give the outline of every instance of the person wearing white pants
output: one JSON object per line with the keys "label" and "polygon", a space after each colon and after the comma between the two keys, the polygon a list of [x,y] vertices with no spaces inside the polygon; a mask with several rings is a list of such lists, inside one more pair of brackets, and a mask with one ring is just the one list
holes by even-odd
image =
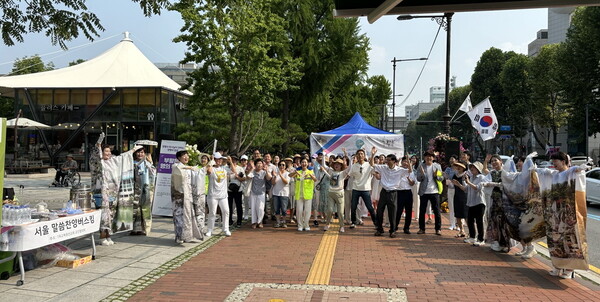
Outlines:
{"label": "person wearing white pants", "polygon": [[207,165],[207,173],[209,176],[209,188],[207,201],[209,210],[208,221],[208,230],[206,234],[207,238],[211,236],[214,228],[216,218],[217,206],[219,206],[221,210],[221,220],[223,227],[223,231],[226,237],[232,236],[229,230],[229,225],[228,221],[229,217],[229,208],[227,198],[227,188],[228,184],[227,177],[227,172],[224,167],[225,158],[217,151],[213,156],[215,162],[215,166]]}
{"label": "person wearing white pants", "polygon": [[[456,172],[452,169],[452,165],[457,161],[457,156],[451,155],[449,159],[449,165],[444,172],[444,176],[446,180],[447,188],[447,201],[449,210],[450,230],[453,230],[457,228],[456,223],[456,218],[453,216],[455,215],[454,208],[454,199],[455,189],[454,185],[451,180]],[[462,226],[461,227],[462,230]]]}
{"label": "person wearing white pants", "polygon": [[272,172],[270,173],[264,170],[264,163],[262,159],[259,158],[254,160],[251,164],[254,168],[252,172],[247,175],[247,179],[252,179],[250,194],[250,202],[252,222],[252,228],[263,228],[262,222],[264,217],[266,187],[266,181],[272,179]]}
{"label": "person wearing white pants", "polygon": [[298,226],[298,231],[310,231],[309,220],[310,222],[311,208],[315,183],[317,179],[313,171],[308,170],[308,159],[301,159],[301,170],[294,171],[289,176],[295,178],[295,188],[296,210]]}

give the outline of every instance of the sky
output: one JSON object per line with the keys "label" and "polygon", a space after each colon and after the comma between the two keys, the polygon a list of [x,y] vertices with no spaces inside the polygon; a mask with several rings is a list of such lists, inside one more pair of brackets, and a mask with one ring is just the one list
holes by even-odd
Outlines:
{"label": "sky", "polygon": [[[121,40],[125,31],[129,31],[135,44],[153,63],[171,63],[180,61],[187,47],[182,43],[171,42],[180,32],[183,22],[177,12],[164,11],[161,15],[148,18],[143,16],[139,6],[131,1],[115,0],[103,0],[101,1],[88,1],[88,9],[98,15],[105,29],[93,43],[81,37],[67,43],[69,50],[64,52],[59,46],[53,46],[48,38],[41,34],[29,34],[24,37],[25,41],[9,47],[0,42],[0,75],[10,72],[15,59],[39,54],[44,62],[53,62],[56,68],[67,67],[69,62],[79,59],[90,59],[109,49]],[[535,39],[538,30],[547,28],[547,9],[530,9],[483,12],[456,13],[453,17],[451,35],[451,75],[456,77],[457,87],[468,84],[477,62],[484,51],[492,47],[527,54],[527,44]],[[368,76],[383,75],[392,83],[393,70],[391,60],[395,57],[399,59],[406,59],[426,57],[433,42],[438,28],[437,23],[427,18],[404,21],[397,21],[395,16],[384,16],[373,24],[369,24],[365,17],[360,18],[361,31],[370,39],[369,64]],[[405,95],[396,98],[396,115],[404,115],[403,106],[429,100],[429,87],[434,86],[443,86],[445,82],[445,64],[446,32],[442,29],[434,46],[428,61],[399,62],[396,68],[396,93]],[[415,82],[425,62],[423,73],[412,94],[408,95]]]}

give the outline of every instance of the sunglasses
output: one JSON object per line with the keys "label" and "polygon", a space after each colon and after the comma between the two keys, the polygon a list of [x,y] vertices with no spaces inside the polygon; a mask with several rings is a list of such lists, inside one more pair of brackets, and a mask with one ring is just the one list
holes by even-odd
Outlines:
{"label": "sunglasses", "polygon": [[285,168],[285,164],[279,164],[279,166],[284,166]]}

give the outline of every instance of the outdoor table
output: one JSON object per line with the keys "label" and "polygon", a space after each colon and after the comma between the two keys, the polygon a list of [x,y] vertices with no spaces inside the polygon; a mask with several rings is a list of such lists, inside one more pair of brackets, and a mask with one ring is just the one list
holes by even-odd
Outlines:
{"label": "outdoor table", "polygon": [[17,252],[21,277],[15,285],[20,286],[24,284],[25,276],[25,272],[23,264],[22,252],[31,250],[52,244],[79,237],[86,235],[91,234],[92,248],[92,259],[95,259],[96,250],[94,238],[93,234],[100,229],[101,210],[91,210],[80,214],[70,215],[52,220],[19,225],[2,227],[0,234],[0,251]]}

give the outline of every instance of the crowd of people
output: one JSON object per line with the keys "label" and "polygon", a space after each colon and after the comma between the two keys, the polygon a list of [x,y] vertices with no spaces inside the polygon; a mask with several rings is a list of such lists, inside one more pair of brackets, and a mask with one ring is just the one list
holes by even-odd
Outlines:
{"label": "crowd of people", "polygon": [[[323,223],[322,231],[329,231],[332,226],[338,226],[340,234],[364,224],[362,219],[368,217],[372,220],[376,236],[383,236],[387,232],[390,238],[396,238],[400,225],[404,234],[411,234],[411,224],[418,220],[417,234],[426,234],[428,224],[433,224],[434,234],[441,236],[442,223],[440,204],[442,196],[447,197],[451,230],[456,230],[455,238],[475,246],[487,246],[497,252],[507,252],[518,243],[523,247],[516,255],[528,259],[535,254],[531,236],[523,236],[511,221],[529,209],[508,204],[502,184],[504,179],[534,170],[544,177],[572,177],[564,173],[580,173],[580,167],[570,167],[567,155],[560,152],[551,156],[556,170],[537,169],[523,158],[516,160],[516,172],[506,169],[499,155],[486,155],[484,162],[471,162],[471,155],[467,152],[450,156],[447,162],[439,160],[438,153],[426,151],[422,160],[407,153],[399,159],[394,154],[382,155],[373,147],[368,157],[366,150],[360,149],[350,157],[344,148],[342,154],[296,154],[292,157],[283,158],[255,150],[251,156],[225,156],[222,151],[210,155],[202,155],[198,166],[189,165],[190,155],[185,149],[176,153],[177,162],[172,165],[171,182],[171,194],[176,243],[199,241],[214,235],[218,212],[224,236],[231,237],[231,227],[241,227],[244,219],[250,219],[252,229],[262,229],[271,219],[273,228],[285,228],[295,224],[299,232],[307,232]],[[102,193],[102,217],[101,236],[103,245],[114,244],[110,238],[113,232],[131,230],[131,235],[145,235],[150,232],[152,195],[156,170],[142,147],[138,146],[118,156],[111,155],[110,148],[98,144],[96,163],[92,162],[92,181]],[[565,278],[572,278],[572,269],[556,267],[551,274]]]}

